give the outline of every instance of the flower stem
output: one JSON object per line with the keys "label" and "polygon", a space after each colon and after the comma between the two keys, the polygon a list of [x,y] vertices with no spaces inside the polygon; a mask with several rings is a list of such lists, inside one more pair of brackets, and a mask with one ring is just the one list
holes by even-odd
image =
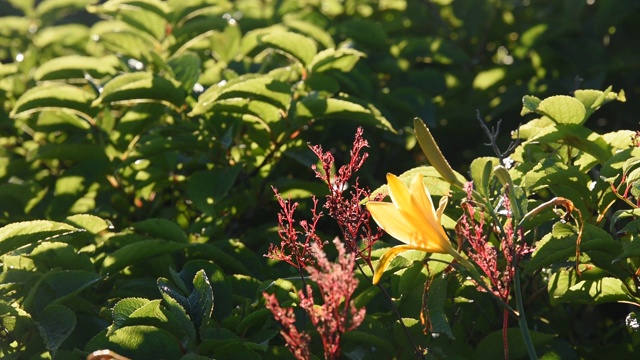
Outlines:
{"label": "flower stem", "polygon": [[536,360],[538,359],[531,337],[527,323],[526,317],[525,315],[521,289],[519,269],[516,267],[516,273],[514,279],[515,294],[516,300],[517,309],[519,314],[518,318],[518,322],[523,338],[530,360]]}

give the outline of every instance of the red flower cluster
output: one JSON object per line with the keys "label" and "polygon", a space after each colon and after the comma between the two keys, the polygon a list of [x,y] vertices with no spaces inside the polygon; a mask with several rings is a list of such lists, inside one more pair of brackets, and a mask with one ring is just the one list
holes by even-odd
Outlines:
{"label": "red flower cluster", "polygon": [[[356,308],[353,300],[353,296],[359,281],[353,276],[355,263],[355,254],[346,252],[344,245],[336,238],[334,243],[338,251],[338,260],[334,263],[328,260],[325,253],[317,243],[311,244],[311,250],[317,262],[315,267],[309,266],[304,269],[309,273],[309,277],[317,286],[322,300],[322,304],[316,304],[314,300],[312,286],[308,285],[297,293],[300,299],[300,307],[305,310],[321,338],[326,359],[336,359],[340,353],[340,341],[343,334],[358,327],[364,319],[366,310]],[[309,347],[310,337],[305,331],[300,332],[295,326],[296,318],[292,308],[283,308],[274,295],[263,293],[268,308],[282,327],[281,334],[285,340],[287,346],[297,359],[310,359]]]}
{"label": "red flower cluster", "polygon": [[[370,255],[371,247],[383,234],[381,229],[371,227],[371,217],[365,206],[361,206],[361,201],[370,197],[370,190],[359,187],[357,178],[351,190],[346,197],[345,192],[353,175],[361,168],[368,155],[362,151],[369,145],[362,137],[363,130],[358,128],[354,142],[349,164],[341,166],[335,175],[331,175],[336,161],[330,152],[323,152],[322,146],[312,146],[311,150],[317,155],[322,165],[322,171],[313,166],[316,176],[327,183],[329,190],[324,206],[328,211],[328,215],[336,221],[343,236],[344,243],[336,238],[334,242],[338,253],[338,260],[334,263],[328,260],[323,249],[324,242],[316,233],[316,227],[323,214],[317,210],[318,201],[314,196],[311,220],[296,221],[294,215],[298,203],[283,199],[276,189],[273,189],[281,209],[278,214],[280,245],[270,244],[267,257],[287,262],[299,270],[304,288],[298,292],[300,301],[299,305],[308,315],[311,322],[321,338],[326,359],[336,359],[340,353],[340,341],[343,334],[358,327],[364,319],[366,309],[357,309],[352,301],[358,282],[353,275],[358,255],[371,267]],[[292,308],[282,308],[275,296],[264,293],[267,307],[282,326],[281,334],[285,340],[288,348],[297,359],[310,359],[309,343],[311,339],[308,333],[298,330],[295,326],[295,315]],[[305,282],[303,271],[307,272],[311,281],[316,284],[322,303],[316,304],[313,295],[313,287]],[[360,248],[359,241],[364,243],[363,249]]]}
{"label": "red flower cluster", "polygon": [[[332,171],[336,161],[330,152],[324,152],[320,145],[312,146],[312,150],[318,157],[323,165],[321,171],[315,165],[311,166],[317,177],[325,181],[329,189],[324,206],[328,211],[328,215],[336,221],[342,233],[348,251],[356,253],[371,267],[370,254],[372,246],[383,234],[382,230],[376,226],[372,228],[371,223],[371,216],[366,207],[361,205],[362,201],[370,198],[371,193],[368,188],[360,188],[357,177],[347,196],[345,196],[345,191],[350,188],[349,183],[354,174],[361,168],[368,156],[363,150],[369,146],[367,141],[362,137],[363,129],[358,127],[350,154],[350,164],[343,165],[338,169],[337,173],[332,175]],[[382,200],[385,196],[381,194],[370,200]],[[365,246],[360,250],[360,240]]]}

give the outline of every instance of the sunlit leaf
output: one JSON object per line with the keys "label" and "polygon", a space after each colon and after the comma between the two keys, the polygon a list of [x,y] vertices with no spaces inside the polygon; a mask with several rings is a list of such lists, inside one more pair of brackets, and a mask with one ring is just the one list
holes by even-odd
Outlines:
{"label": "sunlit leaf", "polygon": [[539,103],[536,112],[540,113],[550,118],[556,122],[562,124],[582,124],[586,119],[586,110],[584,105],[577,99],[569,96],[559,95],[546,98]]}
{"label": "sunlit leaf", "polygon": [[288,32],[275,32],[263,36],[259,38],[259,41],[268,46],[282,51],[294,59],[300,62],[303,66],[307,66],[312,61],[314,56],[316,55],[317,49],[315,42],[307,37],[296,33]]}
{"label": "sunlit leaf", "polygon": [[97,335],[86,344],[85,351],[90,352],[101,349],[110,349],[121,355],[131,358],[162,359],[180,359],[182,352],[179,341],[167,331],[151,326],[140,326],[130,326],[119,329],[108,336],[106,329]]}
{"label": "sunlit leaf", "polygon": [[75,86],[64,84],[44,84],[30,89],[21,96],[16,102],[14,107],[11,112],[10,116],[14,117],[32,114],[33,113],[48,110],[58,110],[70,112],[86,119],[91,122],[97,111],[91,106],[91,102],[96,98],[96,94]]}
{"label": "sunlit leaf", "polygon": [[150,102],[157,102],[172,106],[178,110],[183,104],[185,95],[184,90],[180,88],[180,85],[161,76],[148,72],[136,72],[134,73],[127,73],[119,76],[106,83],[99,98],[94,101],[94,104],[132,104]]}
{"label": "sunlit leaf", "polygon": [[42,220],[19,222],[10,224],[0,228],[0,255],[17,249],[25,245],[32,244],[37,242],[54,238],[59,235],[72,233],[80,230],[77,228],[67,224],[57,222]]}

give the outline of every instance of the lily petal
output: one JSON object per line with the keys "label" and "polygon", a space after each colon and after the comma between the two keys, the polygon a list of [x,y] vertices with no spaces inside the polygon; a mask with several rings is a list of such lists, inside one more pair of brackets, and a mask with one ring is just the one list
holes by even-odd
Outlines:
{"label": "lily petal", "polygon": [[422,179],[423,179],[422,175],[417,175],[412,180],[409,191],[411,195],[411,199],[415,209],[415,214],[421,218],[421,222],[427,224],[438,231],[442,237],[447,237],[442,228],[431,198],[429,191],[424,185]]}
{"label": "lily petal", "polygon": [[411,213],[415,212],[412,203],[411,195],[409,190],[402,180],[392,174],[388,173],[387,176],[388,187],[389,195],[393,204],[399,209]]}
{"label": "lily petal", "polygon": [[406,251],[411,250],[419,250],[424,251],[421,248],[410,245],[398,245],[390,249],[380,258],[373,275],[373,281],[372,279],[374,285],[378,283],[382,275],[387,268],[391,261],[399,254]]}
{"label": "lily petal", "polygon": [[373,201],[369,201],[366,205],[373,218],[380,227],[391,236],[407,244],[418,245],[419,237],[417,230],[413,224],[408,221],[393,203]]}

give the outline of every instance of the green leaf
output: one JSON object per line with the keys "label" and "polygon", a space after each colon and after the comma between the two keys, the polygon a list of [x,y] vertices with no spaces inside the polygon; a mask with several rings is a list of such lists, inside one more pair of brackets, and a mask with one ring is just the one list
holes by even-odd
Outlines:
{"label": "green leaf", "polygon": [[372,20],[355,18],[350,18],[349,20],[345,21],[341,24],[341,30],[344,34],[357,42],[375,50],[383,51],[389,47],[388,42],[388,38],[383,26],[379,23]]}
{"label": "green leaf", "polygon": [[100,58],[87,56],[75,55],[69,55],[52,59],[38,67],[35,71],[34,78],[37,81],[62,79],[63,80],[77,78],[84,78],[86,73],[95,78],[99,78],[108,75],[114,75],[121,64],[119,60],[115,55],[108,55]]}
{"label": "green leaf", "polygon": [[581,304],[597,304],[613,302],[630,302],[637,303],[637,300],[629,292],[627,287],[620,279],[611,277],[603,277],[595,279],[584,278],[584,276],[595,269],[584,272],[582,277],[576,274],[575,269],[572,268],[568,270],[561,269],[549,277],[548,288],[549,294],[552,304],[562,303],[567,302]]}
{"label": "green leaf", "polygon": [[394,131],[392,126],[387,119],[382,116],[375,113],[361,105],[347,100],[332,98],[321,98],[312,96],[308,96],[295,103],[295,114],[298,121],[302,121],[323,119],[341,119],[358,122],[375,126],[387,130]]}
{"label": "green leaf", "polygon": [[43,242],[37,246],[26,256],[50,268],[58,268],[70,270],[77,270],[94,271],[94,267],[92,261],[86,253],[78,253],[74,247],[66,243],[58,242]]}
{"label": "green leaf", "polygon": [[208,214],[214,215],[218,210],[216,206],[219,201],[229,192],[236,180],[242,169],[240,165],[226,168],[215,168],[211,170],[207,170],[195,172],[189,179],[187,185],[187,195],[200,210]]}
{"label": "green leaf", "polygon": [[266,320],[272,317],[272,314],[270,310],[266,308],[261,308],[244,316],[237,326],[237,332],[242,334],[247,332],[250,328],[259,329],[264,326]]}
{"label": "green leaf", "polygon": [[97,109],[93,109],[91,103],[95,98],[95,94],[87,91],[75,86],[64,84],[49,84],[51,83],[37,86],[28,90],[17,100],[10,114],[11,117],[29,115],[33,113],[48,110],[59,110],[73,113],[84,118],[92,124]]}
{"label": "green leaf", "polygon": [[[475,349],[473,358],[494,359],[499,359],[504,357],[504,351],[502,330],[498,330],[489,334],[480,341]],[[519,328],[509,328],[507,331],[509,353],[509,357],[515,359],[527,358],[527,350],[521,333]],[[535,348],[539,348],[552,341],[557,336],[553,334],[547,334],[535,331],[530,331],[531,340]]]}
{"label": "green leaf", "polygon": [[24,302],[24,308],[33,314],[39,314],[44,308],[52,303],[59,304],[63,303],[74,297],[84,290],[92,286],[102,279],[101,276],[92,271],[76,270],[61,270],[53,269],[48,272],[39,279],[38,282],[30,291]]}
{"label": "green leaf", "polygon": [[234,342],[217,347],[213,352],[214,359],[221,360],[233,360],[237,359],[256,360],[260,360],[261,358],[256,352],[250,349],[244,344],[240,342]]}
{"label": "green leaf", "polygon": [[82,228],[93,234],[97,234],[109,229],[113,229],[113,226],[110,221],[101,218],[94,215],[86,214],[75,214],[67,217],[64,221],[69,224],[73,225],[79,228]]}
{"label": "green leaf", "polygon": [[187,298],[177,289],[173,285],[168,279],[162,278],[157,279],[157,285],[162,297],[166,304],[169,310],[177,320],[179,327],[188,337],[189,341],[194,342],[196,341],[196,329],[192,320],[187,313],[187,307],[189,306]]}
{"label": "green leaf", "polygon": [[338,49],[327,49],[322,51],[315,55],[308,67],[312,70],[309,72],[316,73],[334,70],[345,72],[351,71],[356,64],[365,54],[356,50],[347,48],[342,48]]}
{"label": "green leaf", "polygon": [[113,324],[111,325],[107,334],[108,335],[112,334],[117,329],[121,328],[134,312],[145,305],[152,301],[147,299],[141,298],[126,298],[117,302],[112,309],[112,318]]}
{"label": "green leaf", "polygon": [[103,261],[100,271],[101,274],[113,274],[129,266],[135,265],[146,260],[163,255],[171,254],[188,246],[187,244],[156,239],[152,239],[135,242],[124,246],[107,255]]}
{"label": "green leaf", "polygon": [[306,36],[291,32],[283,32],[270,33],[264,36],[260,37],[260,42],[268,46],[279,50],[283,52],[293,59],[301,63],[302,66],[306,67],[313,59],[317,52],[317,48],[315,42]]}
{"label": "green leaf", "polygon": [[535,141],[539,143],[557,143],[575,147],[583,151],[596,158],[597,161],[603,164],[613,155],[613,148],[597,133],[583,126],[574,124],[554,124],[556,125],[546,127],[544,132],[539,133],[534,137],[530,138],[529,141]]}
{"label": "green leaf", "polygon": [[0,255],[2,255],[26,245],[35,243],[44,240],[48,240],[60,235],[73,233],[82,230],[67,224],[57,222],[42,220],[13,223],[0,228]]}
{"label": "green leaf", "polygon": [[118,54],[123,54],[132,58],[136,61],[143,61],[151,58],[151,52],[155,49],[161,48],[161,44],[152,36],[122,21],[111,19],[113,20],[98,22],[92,27],[90,32],[91,39],[98,44],[103,46],[113,53]]}
{"label": "green leaf", "polygon": [[44,0],[38,4],[35,10],[36,16],[45,22],[52,22],[65,16],[66,14],[75,12],[83,9],[88,5],[96,3],[98,0]]}
{"label": "green leaf", "polygon": [[201,74],[201,61],[197,54],[190,52],[185,52],[179,56],[170,59],[167,63],[173,71],[175,79],[181,83],[182,89],[189,93],[193,90],[193,88]]}
{"label": "green leaf", "polygon": [[100,6],[89,7],[88,11],[103,15],[103,17],[114,17],[148,34],[156,39],[162,39],[165,34],[165,28],[167,21],[166,17],[170,9],[166,4],[158,0],[127,0],[121,1],[115,0],[111,0]]}
{"label": "green leaf", "polygon": [[161,17],[164,17],[171,12],[170,6],[165,2],[158,0],[109,0],[98,6],[92,6],[88,7],[88,11],[101,13],[108,12],[117,12],[126,9],[137,11],[144,10],[152,12]]}
{"label": "green leaf", "polygon": [[[204,270],[200,270],[196,274],[192,281],[194,289],[188,298],[189,308],[188,313],[190,314],[196,328],[199,328],[203,321],[204,320],[210,318],[214,309],[213,299],[214,301],[214,293],[208,278]],[[230,294],[220,294],[223,296]]]}
{"label": "green leaf", "polygon": [[257,100],[273,105],[279,109],[286,110],[290,105],[292,95],[290,85],[276,80],[268,76],[250,76],[236,79],[227,83],[212,86],[199,97],[198,103],[189,114],[191,116],[207,113],[213,106],[221,100],[228,99],[233,99],[238,102]]}
{"label": "green leaf", "polygon": [[536,112],[544,115],[561,124],[572,124],[581,125],[586,119],[586,110],[584,105],[577,99],[569,96],[560,95],[546,98],[540,102],[536,110]]}
{"label": "green leaf", "polygon": [[636,218],[640,217],[640,208],[637,208],[633,209],[629,209],[619,210],[614,213],[611,218],[610,227],[609,231],[612,233],[615,233],[615,225],[618,221],[618,220],[626,218]]}
{"label": "green leaf", "polygon": [[237,22],[233,19],[229,19],[226,26],[222,32],[213,32],[210,39],[214,57],[226,63],[232,62],[237,55],[239,50],[242,37],[242,34]]}
{"label": "green leaf", "polygon": [[212,260],[221,267],[232,273],[245,274],[255,276],[260,276],[262,272],[255,254],[242,245],[230,239],[229,243],[223,243],[217,242],[205,244],[193,244],[188,249],[188,258],[193,258],[208,259]]}
{"label": "green leaf", "polygon": [[134,223],[130,226],[137,231],[136,232],[160,239],[188,244],[188,238],[182,229],[175,223],[166,219],[154,218]]}
{"label": "green leaf", "polygon": [[381,358],[392,358],[395,353],[393,345],[389,340],[390,339],[368,332],[355,330],[344,333],[343,338],[345,342],[351,342],[360,346],[370,346],[376,349],[376,354],[378,349],[382,350],[385,355],[379,354]]}
{"label": "green leaf", "polygon": [[326,30],[321,27],[314,25],[312,22],[296,19],[292,17],[283,17],[283,23],[289,28],[307,36],[315,40],[319,44],[326,48],[334,48],[335,44],[331,35]]}
{"label": "green leaf", "polygon": [[475,187],[478,189],[479,193],[485,196],[489,196],[490,192],[489,186],[493,177],[493,169],[500,164],[499,158],[489,157],[480,157],[473,160],[470,166],[470,175]]}
{"label": "green leaf", "polygon": [[428,320],[431,325],[430,332],[438,333],[447,335],[450,339],[454,340],[455,339],[450,327],[448,320],[445,313],[445,307],[448,297],[447,292],[448,276],[440,276],[438,275],[433,277],[429,287],[427,300],[428,316]]}
{"label": "green leaf", "polygon": [[216,47],[211,45],[209,41],[202,41],[225,29],[228,25],[228,21],[220,14],[207,15],[207,10],[212,9],[204,7],[184,18],[178,23],[173,31],[173,35],[175,38],[175,44],[172,44],[170,50],[173,54],[178,55],[189,49],[195,49],[203,43],[207,46]]}
{"label": "green leaf", "polygon": [[200,271],[204,271],[208,275],[209,287],[212,289],[214,297],[213,307],[216,318],[220,320],[226,318],[231,313],[233,306],[232,295],[238,295],[232,292],[232,288],[230,282],[225,275],[223,269],[209,261],[205,260],[190,260],[185,264],[180,272],[178,281],[173,281],[180,287],[179,282],[182,282],[187,288],[185,293],[191,293],[191,297],[195,293],[207,290],[203,289],[198,290],[194,281]]}
{"label": "green leaf", "polygon": [[139,298],[128,298],[120,301],[114,306],[113,313],[113,323],[109,328],[107,336],[111,335],[117,330],[129,326],[137,326],[141,325],[154,326],[167,331],[174,335],[176,338],[181,339],[186,336],[185,332],[180,328],[178,320],[171,311],[161,306],[161,300],[150,300]]}
{"label": "green leaf", "polygon": [[109,349],[119,354],[130,358],[141,359],[178,359],[182,356],[182,352],[179,341],[167,331],[151,326],[129,326],[117,330],[111,334],[107,335],[108,330],[104,330],[88,342],[84,351],[91,352],[102,349]]}
{"label": "green leaf", "polygon": [[152,102],[158,102],[167,105],[173,106],[176,110],[181,108],[184,103],[185,97],[185,92],[179,85],[165,78],[149,72],[136,72],[134,73],[127,73],[119,76],[106,83],[99,98],[94,101],[94,105],[103,104],[132,104]]}
{"label": "green leaf", "polygon": [[53,304],[48,306],[38,315],[37,320],[38,330],[44,341],[46,349],[51,353],[52,357],[54,357],[57,351],[65,340],[69,337],[75,328],[76,324],[76,317],[74,312],[68,308],[60,305]]}
{"label": "green leaf", "polygon": [[522,100],[523,106],[520,115],[523,116],[529,113],[536,112],[537,109],[539,105],[542,100],[534,96],[529,95],[525,95]]}
{"label": "green leaf", "polygon": [[[450,184],[442,179],[442,178],[436,169],[431,166],[420,166],[406,171],[397,177],[404,182],[408,186],[416,175],[422,175],[424,185],[428,188],[431,195],[434,196],[447,196],[451,188]],[[372,192],[371,197],[381,193],[388,194],[388,185],[384,184]],[[462,175],[456,172],[455,171],[456,176],[461,179],[465,179]]]}
{"label": "green leaf", "polygon": [[429,162],[446,181],[461,188],[463,187],[464,181],[458,178],[452,168],[444,157],[437,144],[427,127],[422,120],[418,118],[414,118],[414,131],[419,144]]}
{"label": "green leaf", "polygon": [[[575,261],[576,251],[577,232],[575,228],[568,224],[555,223],[551,233],[546,235],[536,244],[536,248],[530,260],[526,265],[523,274],[530,274],[540,268],[554,264]],[[586,223],[584,227],[582,240],[580,246],[581,255],[588,255],[592,263],[597,266],[619,274],[621,270],[611,263],[621,251],[621,244],[613,239],[609,233],[593,225]],[[624,272],[619,275],[624,276]]]}
{"label": "green leaf", "polygon": [[64,46],[67,47],[84,47],[89,40],[89,29],[87,26],[79,24],[63,24],[65,25],[51,26],[39,29],[33,39],[33,44],[38,47],[44,49],[48,47]]}

